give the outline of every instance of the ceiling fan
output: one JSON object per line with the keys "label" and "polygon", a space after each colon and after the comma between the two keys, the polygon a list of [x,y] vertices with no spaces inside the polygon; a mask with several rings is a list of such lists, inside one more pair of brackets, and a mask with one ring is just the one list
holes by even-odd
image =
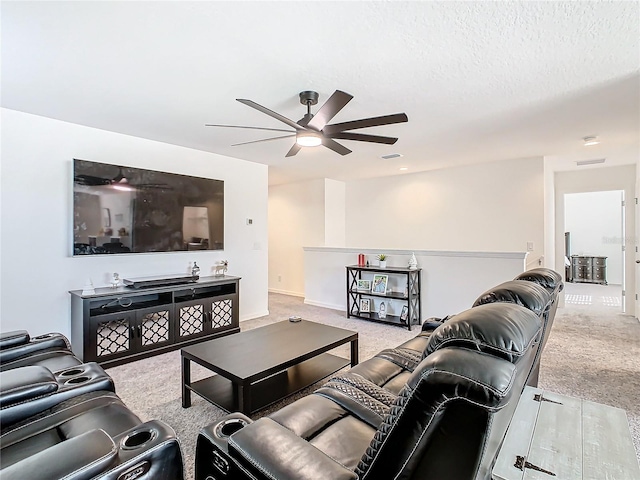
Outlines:
{"label": "ceiling fan", "polygon": [[318,103],[319,94],[314,91],[304,91],[299,94],[300,103],[307,106],[307,112],[301,119],[296,122],[250,100],[246,99],[235,99],[240,102],[272,117],[292,127],[294,131],[281,129],[246,126],[213,124],[206,124],[206,126],[250,129],[285,132],[290,133],[287,135],[234,144],[234,146],[270,141],[283,138],[296,137],[296,141],[286,155],[288,157],[296,155],[302,147],[322,145],[342,155],[348,154],[353,151],[338,143],[334,139],[350,140],[386,144],[390,145],[395,144],[398,138],[358,133],[354,133],[350,131],[370,127],[407,122],[409,117],[404,113],[400,113],[332,124],[328,123],[354,96],[337,89],[318,110],[315,115],[311,113],[311,106]]}

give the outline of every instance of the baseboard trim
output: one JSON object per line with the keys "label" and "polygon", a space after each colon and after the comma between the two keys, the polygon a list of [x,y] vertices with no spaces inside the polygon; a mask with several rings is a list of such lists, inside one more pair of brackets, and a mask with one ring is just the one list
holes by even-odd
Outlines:
{"label": "baseboard trim", "polygon": [[316,301],[305,298],[304,303],[309,305],[321,307],[339,311],[346,312],[345,306],[343,305],[336,304],[332,304],[321,302]]}
{"label": "baseboard trim", "polygon": [[304,293],[290,291],[278,289],[269,288],[268,291],[270,293],[274,293],[288,295],[298,297],[304,297]]}
{"label": "baseboard trim", "polygon": [[261,312],[256,312],[244,315],[241,316],[239,320],[241,322],[269,315],[269,311],[268,309]]}

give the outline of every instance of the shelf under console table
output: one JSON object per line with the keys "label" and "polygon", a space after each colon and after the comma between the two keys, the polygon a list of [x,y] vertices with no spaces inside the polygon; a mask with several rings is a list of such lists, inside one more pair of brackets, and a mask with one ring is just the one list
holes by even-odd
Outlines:
{"label": "shelf under console table", "polygon": [[[411,269],[404,267],[380,267],[351,265],[346,267],[347,313],[347,318],[353,317],[405,327],[410,330],[413,325],[421,325],[421,268]],[[388,287],[384,293],[374,292],[373,287],[369,290],[358,289],[358,280],[372,280],[376,274],[388,276]],[[363,299],[368,300],[369,311],[362,311]],[[384,301],[385,307],[385,313],[384,317],[380,315],[380,306]],[[395,306],[391,309],[391,305]]]}
{"label": "shelf under console table", "polygon": [[71,341],[74,353],[85,362],[96,362],[106,368],[179,349],[185,346],[226,335],[239,332],[239,277],[227,276],[203,277],[192,283],[135,289],[122,286],[116,287],[96,288],[94,294],[83,295],[81,290],[70,291],[71,297]]}

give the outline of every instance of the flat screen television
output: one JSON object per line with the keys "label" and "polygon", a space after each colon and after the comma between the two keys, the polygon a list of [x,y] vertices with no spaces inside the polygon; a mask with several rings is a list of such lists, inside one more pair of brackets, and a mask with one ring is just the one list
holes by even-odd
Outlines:
{"label": "flat screen television", "polygon": [[73,191],[73,255],[115,254],[183,251],[224,250],[224,181],[75,159],[73,163],[74,186]]}

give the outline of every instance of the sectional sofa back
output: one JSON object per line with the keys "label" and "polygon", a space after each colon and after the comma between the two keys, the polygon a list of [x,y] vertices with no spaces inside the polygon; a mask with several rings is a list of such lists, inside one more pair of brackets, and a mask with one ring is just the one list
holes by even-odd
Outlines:
{"label": "sectional sofa back", "polygon": [[534,362],[542,332],[541,317],[521,305],[497,303],[472,308],[453,317],[433,332],[423,359],[414,371],[372,440],[356,471],[361,479],[395,478],[429,480],[489,480],[492,466]]}

